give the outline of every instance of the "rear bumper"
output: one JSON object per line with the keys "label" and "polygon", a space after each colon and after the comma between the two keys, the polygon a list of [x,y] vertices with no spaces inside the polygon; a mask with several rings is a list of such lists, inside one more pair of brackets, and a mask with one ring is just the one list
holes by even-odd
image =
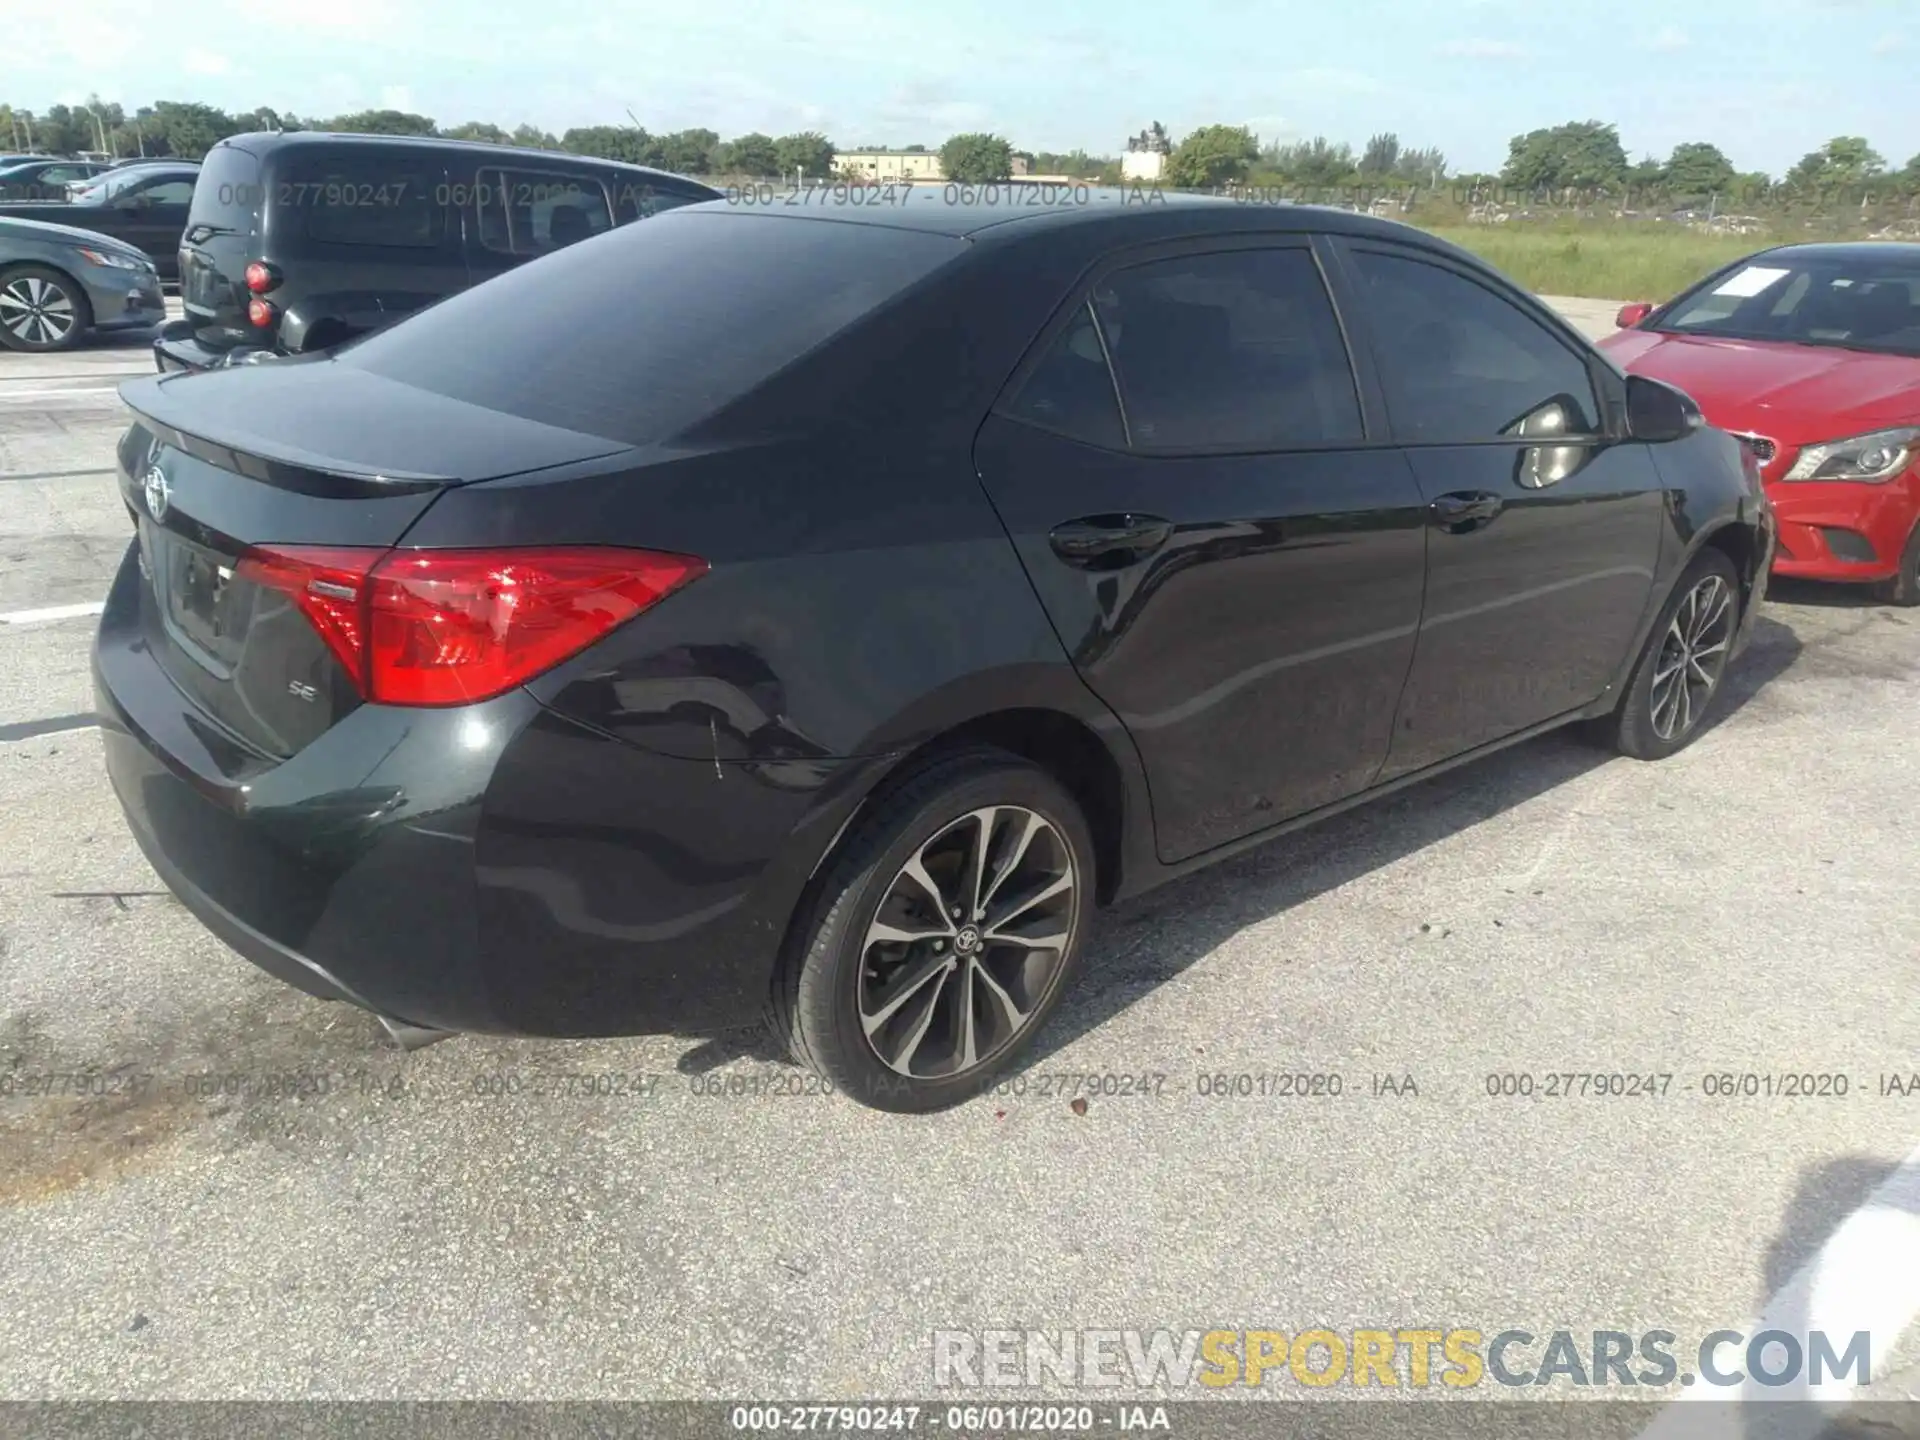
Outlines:
{"label": "rear bumper", "polygon": [[362,705],[291,759],[275,764],[245,751],[180,694],[140,639],[141,579],[131,553],[114,583],[94,646],[94,686],[108,773],[137,841],[164,882],[209,929],[256,966],[310,993],[349,1002],[401,1023],[435,1029],[554,1036],[713,1031],[758,1020],[788,919],[819,856],[857,802],[864,764],[814,765],[806,773],[663,757],[556,716],[523,690],[457,710],[404,710]]}
{"label": "rear bumper", "polygon": [[206,370],[229,365],[238,355],[271,350],[264,346],[246,346],[219,348],[207,346],[196,337],[192,321],[178,320],[164,325],[154,340],[153,349],[156,369],[162,373]]}
{"label": "rear bumper", "polygon": [[1773,567],[1775,575],[1830,581],[1877,581],[1896,575],[1902,553],[1920,515],[1920,477],[1912,472],[1886,484],[1776,482],[1767,487],[1781,529]]}

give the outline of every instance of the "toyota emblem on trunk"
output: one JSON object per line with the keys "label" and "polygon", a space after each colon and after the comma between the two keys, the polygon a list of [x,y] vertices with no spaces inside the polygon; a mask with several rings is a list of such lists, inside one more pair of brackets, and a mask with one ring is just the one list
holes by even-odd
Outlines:
{"label": "toyota emblem on trunk", "polygon": [[152,518],[156,521],[163,519],[169,504],[170,496],[169,482],[160,467],[156,465],[150,467],[143,479],[144,496]]}

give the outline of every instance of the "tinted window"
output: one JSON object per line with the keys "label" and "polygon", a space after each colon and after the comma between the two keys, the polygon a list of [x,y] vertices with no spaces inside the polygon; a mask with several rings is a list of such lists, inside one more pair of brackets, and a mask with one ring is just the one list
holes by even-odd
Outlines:
{"label": "tinted window", "polygon": [[260,198],[258,161],[253,152],[231,145],[216,145],[207,155],[195,184],[188,219],[188,231],[202,226],[245,234],[251,233]]}
{"label": "tinted window", "polygon": [[502,274],[336,351],[337,361],[465,402],[630,444],[662,439],[714,412],[965,250],[965,243],[950,236],[885,227],[688,210],[617,230]]}
{"label": "tinted window", "polygon": [[159,180],[140,187],[136,193],[140,203],[158,206],[167,205],[177,205],[184,206],[189,204],[194,190],[194,182],[185,179]]}
{"label": "tinted window", "polygon": [[622,179],[613,182],[616,222],[622,224],[649,217],[667,210],[717,197],[662,187],[649,181]]}
{"label": "tinted window", "polygon": [[1902,354],[1920,354],[1920,265],[1897,249],[1876,247],[1872,250],[1823,252],[1812,255],[1771,252],[1710,280],[1672,304],[1653,329],[1811,344],[1830,343]]}
{"label": "tinted window", "polygon": [[479,170],[475,190],[478,238],[484,247],[503,253],[526,256],[546,253],[612,228],[613,218],[607,197],[599,181],[570,173],[484,167]]}
{"label": "tinted window", "polygon": [[1598,428],[1592,383],[1584,359],[1547,328],[1495,292],[1443,267],[1361,250],[1353,255],[1368,307],[1378,363],[1394,425],[1401,438],[1424,443],[1470,442],[1531,433],[1594,433]]}
{"label": "tinted window", "polygon": [[1345,345],[1317,267],[1309,251],[1296,248],[1236,251],[1176,258],[1119,272],[1096,289],[1095,304],[1122,390],[1130,439],[1136,449],[1211,448],[1273,449],[1361,439],[1364,431]]}
{"label": "tinted window", "polygon": [[[316,242],[341,245],[431,248],[439,243],[445,218],[437,168],[407,153],[336,155],[296,153],[279,166],[268,186],[270,201],[277,215],[291,218],[294,231]],[[275,219],[276,235],[282,223]]]}
{"label": "tinted window", "polygon": [[1049,347],[1006,410],[1017,419],[1097,445],[1121,449],[1125,441],[1114,384],[1088,302]]}

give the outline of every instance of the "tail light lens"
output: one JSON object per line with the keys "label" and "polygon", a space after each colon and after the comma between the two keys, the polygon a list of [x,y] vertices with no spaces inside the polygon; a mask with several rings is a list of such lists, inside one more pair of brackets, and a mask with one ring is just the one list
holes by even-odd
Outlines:
{"label": "tail light lens", "polygon": [[241,577],[289,596],[370,701],[398,706],[445,706],[478,702],[503,693],[571,657],[706,571],[706,562],[693,557],[641,550],[589,547],[501,550],[385,550],[275,546],[250,549],[236,567]]}
{"label": "tail light lens", "polygon": [[281,277],[275,268],[265,262],[256,261],[248,264],[244,271],[244,283],[247,290],[256,295],[264,294],[275,288],[281,282]]}
{"label": "tail light lens", "polygon": [[249,301],[247,311],[249,322],[257,327],[264,328],[274,323],[275,311],[271,303],[257,296]]}

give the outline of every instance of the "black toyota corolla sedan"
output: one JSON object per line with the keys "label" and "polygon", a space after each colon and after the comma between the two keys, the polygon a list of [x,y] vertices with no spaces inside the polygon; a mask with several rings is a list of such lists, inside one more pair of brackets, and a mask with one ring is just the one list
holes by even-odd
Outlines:
{"label": "black toyota corolla sedan", "polygon": [[1629,756],[1663,758],[1695,737],[1763,592],[1774,531],[1752,459],[1670,387],[1624,376],[1551,312],[1464,253],[1411,229],[1353,214],[1096,193],[1065,204],[950,203],[936,190],[892,205],[692,206],[579,243],[328,354],[228,372],[136,379],[120,392],[139,417],[119,446],[120,483],[137,533],[106,602],[94,664],[110,776],[142,848],[182,901],[240,954],[307,991],[367,1007],[405,1040],[451,1030],[569,1037],[727,1028],[769,1014],[796,1057],[866,1103],[907,1111],[950,1105],[1017,1062],[1073,977],[1094,908],[1546,729],[1582,720]]}

